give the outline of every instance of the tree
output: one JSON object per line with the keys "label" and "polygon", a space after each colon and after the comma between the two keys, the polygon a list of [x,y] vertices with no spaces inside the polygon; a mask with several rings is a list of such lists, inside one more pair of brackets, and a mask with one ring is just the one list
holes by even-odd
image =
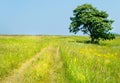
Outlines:
{"label": "tree", "polygon": [[90,4],[84,4],[80,6],[79,6],[74,10],[73,11],[73,16],[75,17],[70,17],[71,22],[72,21],[69,28],[70,32],[75,33],[75,34],[80,31],[81,31],[85,34],[88,34],[89,35],[91,39],[91,43],[99,42],[100,39],[105,40],[110,40],[115,38],[114,34],[113,34],[108,31],[112,30],[112,27],[111,26],[114,21],[113,20],[109,20],[108,18],[108,14],[104,11],[100,11],[98,10]]}

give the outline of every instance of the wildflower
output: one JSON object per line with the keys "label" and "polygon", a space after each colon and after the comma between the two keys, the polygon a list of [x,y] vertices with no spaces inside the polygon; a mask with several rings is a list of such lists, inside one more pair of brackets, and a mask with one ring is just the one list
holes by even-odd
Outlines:
{"label": "wildflower", "polygon": [[105,61],[105,64],[109,64],[110,62],[109,58],[108,60],[107,58]]}

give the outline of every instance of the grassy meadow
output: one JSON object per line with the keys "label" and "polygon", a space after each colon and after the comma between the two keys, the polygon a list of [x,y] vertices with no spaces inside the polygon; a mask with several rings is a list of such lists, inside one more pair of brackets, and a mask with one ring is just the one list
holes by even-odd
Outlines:
{"label": "grassy meadow", "polygon": [[89,37],[85,36],[2,36],[1,34],[0,39],[0,83],[119,83],[120,81],[120,36],[116,36],[116,39],[109,41],[100,41],[99,45],[87,43],[85,41],[89,40]]}

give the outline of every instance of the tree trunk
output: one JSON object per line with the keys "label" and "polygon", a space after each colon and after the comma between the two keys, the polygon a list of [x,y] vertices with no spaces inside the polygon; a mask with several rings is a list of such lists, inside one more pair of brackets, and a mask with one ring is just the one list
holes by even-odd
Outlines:
{"label": "tree trunk", "polygon": [[91,43],[92,43],[96,42],[94,41],[94,37],[91,37]]}

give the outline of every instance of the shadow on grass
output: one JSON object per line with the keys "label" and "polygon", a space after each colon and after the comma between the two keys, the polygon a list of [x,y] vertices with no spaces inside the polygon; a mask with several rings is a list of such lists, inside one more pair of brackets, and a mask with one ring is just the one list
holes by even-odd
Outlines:
{"label": "shadow on grass", "polygon": [[91,41],[89,40],[82,41],[78,40],[76,40],[76,43],[80,43],[91,44]]}
{"label": "shadow on grass", "polygon": [[76,40],[74,41],[68,41],[71,42],[78,43],[91,44],[100,45],[99,42],[90,43],[92,42],[89,40]]}

